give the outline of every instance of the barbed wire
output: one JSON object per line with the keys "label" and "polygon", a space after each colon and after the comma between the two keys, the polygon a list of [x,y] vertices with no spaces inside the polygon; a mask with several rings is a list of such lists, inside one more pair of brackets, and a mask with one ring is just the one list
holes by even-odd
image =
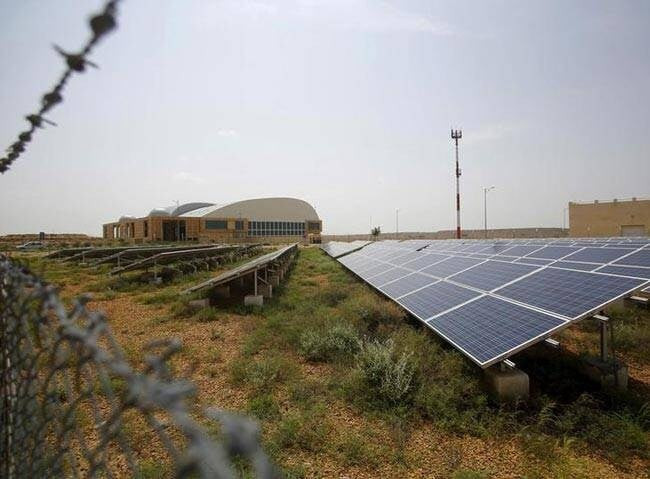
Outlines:
{"label": "barbed wire", "polygon": [[[86,309],[87,297],[80,297],[68,312],[53,287],[32,274],[26,267],[0,255],[0,433],[0,476],[7,479],[41,477],[123,477],[128,470],[129,477],[173,477],[237,478],[235,463],[240,458],[246,461],[256,477],[271,478],[279,476],[261,447],[259,426],[250,420],[213,407],[202,411],[187,406],[196,389],[190,381],[174,377],[169,361],[181,348],[178,340],[164,340],[151,343],[141,371],[136,370],[126,358],[103,315]],[[218,422],[220,441],[216,441],[203,423]],[[167,463],[168,471],[145,469]],[[153,466],[146,460],[156,458]]]}
{"label": "barbed wire", "polygon": [[97,68],[97,66],[86,58],[97,44],[104,36],[117,27],[116,17],[118,4],[122,0],[110,0],[104,6],[103,10],[90,18],[89,23],[92,34],[89,40],[79,53],[73,53],[67,52],[55,44],[54,50],[63,57],[66,67],[61,77],[51,90],[43,95],[41,101],[41,106],[36,112],[24,116],[30,127],[19,134],[16,141],[6,149],[7,154],[0,159],[0,173],[4,174],[16,160],[26,151],[27,145],[31,142],[36,131],[46,125],[57,125],[43,116],[63,101],[62,93],[67,82],[74,73],[83,73],[88,66]]}

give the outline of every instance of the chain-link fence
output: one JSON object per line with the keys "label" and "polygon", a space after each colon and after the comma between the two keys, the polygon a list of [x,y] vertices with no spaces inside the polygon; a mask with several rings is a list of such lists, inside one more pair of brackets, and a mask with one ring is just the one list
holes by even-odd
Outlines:
{"label": "chain-link fence", "polygon": [[260,446],[258,427],[254,422],[218,409],[199,410],[192,399],[194,392],[192,383],[175,375],[173,356],[181,347],[175,340],[152,343],[143,361],[137,367],[129,361],[116,341],[104,316],[85,307],[88,298],[80,297],[71,308],[66,309],[53,286],[44,282],[24,267],[6,257],[0,257],[0,431],[0,478],[83,477],[175,477],[230,478],[249,472],[258,477],[274,477],[278,475]]}

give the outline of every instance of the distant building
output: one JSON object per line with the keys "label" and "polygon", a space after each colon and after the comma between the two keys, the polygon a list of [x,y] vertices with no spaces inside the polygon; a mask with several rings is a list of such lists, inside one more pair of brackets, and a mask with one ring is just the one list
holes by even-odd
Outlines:
{"label": "distant building", "polygon": [[135,242],[166,241],[237,242],[243,241],[258,242],[292,242],[319,243],[323,224],[315,210],[308,202],[293,198],[263,198],[246,200],[223,205],[208,203],[189,203],[174,207],[155,208],[145,217],[122,216],[118,221],[109,223],[103,225],[103,238],[108,239],[123,239]]}
{"label": "distant building", "polygon": [[650,235],[650,199],[641,199],[633,198],[629,200],[620,200],[585,202],[569,202],[569,208],[570,236],[575,237],[622,236],[645,236]]}

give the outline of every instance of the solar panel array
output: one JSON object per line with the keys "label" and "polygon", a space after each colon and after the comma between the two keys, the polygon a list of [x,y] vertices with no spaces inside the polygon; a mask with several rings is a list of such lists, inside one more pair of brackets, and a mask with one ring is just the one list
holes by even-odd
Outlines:
{"label": "solar panel array", "polygon": [[147,268],[153,265],[163,265],[179,261],[222,256],[232,253],[246,251],[259,245],[223,245],[206,248],[168,251],[155,254],[135,261],[120,267],[115,268],[108,274],[120,274],[125,272],[143,269]]}
{"label": "solar panel array", "polygon": [[290,255],[296,252],[298,247],[297,242],[253,259],[237,267],[227,271],[215,277],[187,289],[182,292],[184,294],[195,292],[207,288],[211,288],[228,282],[232,280],[255,271],[255,270],[267,267],[272,263]]}
{"label": "solar panel array", "polygon": [[370,241],[357,240],[350,242],[332,241],[325,243],[320,248],[330,256],[336,258],[357,250],[370,243]]}
{"label": "solar panel array", "polygon": [[452,240],[445,241],[415,240],[400,242],[375,242],[338,259],[344,266],[403,307],[479,365],[485,368],[549,336],[572,323],[600,310],[610,303],[650,285],[650,238],[609,238],[604,239]]}

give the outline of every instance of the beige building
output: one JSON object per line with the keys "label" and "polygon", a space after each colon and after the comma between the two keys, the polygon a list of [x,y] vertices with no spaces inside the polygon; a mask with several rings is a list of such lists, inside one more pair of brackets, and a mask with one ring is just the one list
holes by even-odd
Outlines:
{"label": "beige building", "polygon": [[241,241],[282,243],[289,242],[319,243],[322,229],[322,222],[313,207],[305,201],[293,198],[261,198],[241,201],[224,205],[208,203],[189,203],[174,207],[152,209],[146,217],[122,216],[119,221],[103,224],[103,235],[104,239],[123,239],[135,242],[164,241],[237,242]]}
{"label": "beige building", "polygon": [[575,237],[622,236],[650,236],[650,199],[641,199],[633,198],[629,200],[620,200],[585,202],[569,202],[569,230],[570,236]]}

